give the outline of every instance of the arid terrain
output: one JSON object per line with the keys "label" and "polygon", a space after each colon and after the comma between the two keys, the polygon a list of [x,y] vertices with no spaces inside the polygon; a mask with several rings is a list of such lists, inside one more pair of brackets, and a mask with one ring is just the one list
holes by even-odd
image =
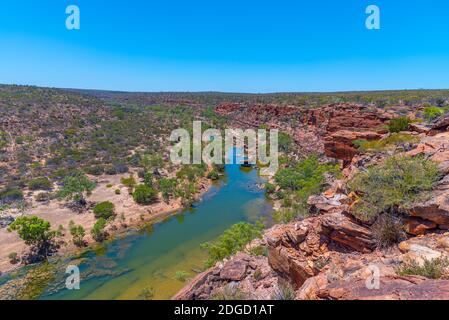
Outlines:
{"label": "arid terrain", "polygon": [[449,91],[390,91],[323,94],[283,94],[259,95],[204,93],[130,93],[49,89],[32,87],[0,86],[0,272],[5,273],[36,261],[32,253],[37,242],[26,243],[11,226],[22,217],[36,216],[51,224],[51,239],[58,247],[52,255],[75,252],[127,229],[165,217],[189,205],[208,189],[212,181],[225,174],[220,166],[174,166],[168,160],[169,134],[175,127],[191,128],[192,120],[200,120],[214,128],[264,128],[280,130],[280,169],[265,185],[266,196],[275,203],[275,225],[263,230],[241,225],[231,230],[205,249],[210,256],[205,268],[173,298],[180,299],[449,299]]}

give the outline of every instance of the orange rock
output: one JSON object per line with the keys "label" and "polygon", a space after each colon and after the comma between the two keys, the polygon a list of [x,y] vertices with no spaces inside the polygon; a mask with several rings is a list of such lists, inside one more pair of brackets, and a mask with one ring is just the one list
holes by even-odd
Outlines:
{"label": "orange rock", "polygon": [[404,220],[405,226],[405,231],[410,234],[415,235],[422,235],[429,231],[430,230],[435,229],[439,226],[434,222],[418,218],[411,217]]}

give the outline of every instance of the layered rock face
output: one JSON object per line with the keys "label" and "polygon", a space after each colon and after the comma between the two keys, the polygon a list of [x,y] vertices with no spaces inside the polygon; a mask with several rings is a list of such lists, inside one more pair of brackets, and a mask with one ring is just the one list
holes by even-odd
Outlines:
{"label": "layered rock face", "polygon": [[281,129],[291,135],[302,153],[315,153],[322,154],[328,157],[350,162],[358,151],[353,142],[360,139],[371,140],[380,139],[385,131],[384,125],[394,116],[377,108],[370,108],[354,104],[333,104],[314,109],[305,110],[294,106],[258,105],[249,106],[238,104],[222,104],[216,108],[217,114],[229,117],[236,127],[259,127],[263,125],[273,129]]}

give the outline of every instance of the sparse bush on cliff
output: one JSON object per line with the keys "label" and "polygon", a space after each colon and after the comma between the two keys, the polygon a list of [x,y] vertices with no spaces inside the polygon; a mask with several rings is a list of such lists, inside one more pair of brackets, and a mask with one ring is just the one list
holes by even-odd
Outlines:
{"label": "sparse bush on cliff", "polygon": [[376,221],[371,228],[375,239],[379,248],[388,248],[405,239],[405,235],[404,226],[401,218],[394,216],[390,214],[382,214]]}
{"label": "sparse bush on cliff", "polygon": [[149,186],[143,184],[136,187],[132,195],[135,202],[142,205],[148,205],[153,203],[156,202],[157,198],[157,194],[156,190]]}
{"label": "sparse bush on cliff", "polygon": [[356,193],[359,197],[354,206],[352,212],[356,217],[363,221],[374,221],[382,212],[393,213],[403,212],[416,201],[424,201],[427,197],[428,193],[434,186],[439,179],[440,175],[436,164],[428,160],[418,157],[413,158],[402,156],[395,156],[389,158],[383,163],[370,167],[366,172],[362,172],[356,175],[348,184],[350,189]]}
{"label": "sparse bush on cliff", "polygon": [[424,259],[424,262],[421,264],[413,260],[414,261],[404,263],[403,265],[396,269],[396,273],[401,276],[409,276],[413,275],[422,276],[431,279],[440,279],[445,274],[445,270],[449,265],[449,261],[445,258],[437,258],[432,260]]}
{"label": "sparse bush on cliff", "polygon": [[96,218],[103,218],[107,220],[114,216],[115,216],[115,205],[109,201],[107,201],[96,204],[93,209],[93,212]]}
{"label": "sparse bush on cliff", "polygon": [[357,140],[352,143],[357,146],[359,150],[364,152],[371,151],[379,152],[380,151],[387,150],[392,147],[407,143],[414,144],[419,142],[419,137],[408,134],[402,133],[394,133],[384,139],[371,141],[365,140]]}
{"label": "sparse bush on cliff", "polygon": [[393,133],[398,133],[402,131],[407,131],[411,122],[411,120],[407,117],[398,117],[398,118],[391,119],[388,127],[390,132]]}
{"label": "sparse bush on cliff", "polygon": [[294,300],[296,294],[294,289],[292,285],[286,281],[280,281],[272,297],[273,300]]}
{"label": "sparse bush on cliff", "polygon": [[434,106],[429,105],[425,107],[423,114],[426,121],[430,122],[436,119],[442,115],[444,114],[444,110],[441,108]]}
{"label": "sparse bush on cliff", "polygon": [[240,222],[232,226],[228,229],[215,241],[207,243],[201,245],[201,248],[207,250],[209,257],[205,263],[207,267],[212,267],[215,263],[224,259],[241,250],[250,242],[254,239],[261,236],[261,232],[264,226],[260,223],[253,225],[244,222]]}
{"label": "sparse bush on cliff", "polygon": [[243,291],[234,283],[229,283],[222,288],[212,296],[212,300],[227,301],[240,300],[247,300],[249,299],[249,295]]}
{"label": "sparse bush on cliff", "polygon": [[287,211],[283,212],[287,214],[278,214],[279,221],[288,222],[298,215],[308,215],[307,199],[314,194],[319,194],[322,190],[326,181],[325,173],[337,174],[339,170],[338,165],[330,164],[321,164],[316,156],[312,156],[291,167],[280,169],[275,176],[275,182],[282,189],[278,194],[283,200],[283,205]]}
{"label": "sparse bush on cliff", "polygon": [[293,140],[289,134],[282,132],[280,132],[278,136],[278,143],[279,151],[286,153],[290,152],[293,145]]}

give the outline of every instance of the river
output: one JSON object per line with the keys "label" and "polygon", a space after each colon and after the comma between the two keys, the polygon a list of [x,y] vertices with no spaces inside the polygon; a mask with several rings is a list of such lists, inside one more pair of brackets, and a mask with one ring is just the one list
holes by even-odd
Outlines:
{"label": "river", "polygon": [[168,299],[188,283],[175,278],[175,274],[180,271],[187,272],[191,279],[202,269],[207,254],[200,248],[200,244],[213,240],[233,224],[243,221],[253,223],[264,217],[267,224],[271,224],[272,205],[265,197],[264,192],[256,186],[264,181],[255,169],[243,168],[238,165],[227,165],[225,177],[214,185],[193,208],[181,212],[165,220],[138,231],[133,231],[100,247],[96,250],[84,254],[79,265],[82,279],[79,290],[69,290],[64,287],[63,277],[51,284],[40,299],[140,299],[144,291],[151,292],[152,299]]}

